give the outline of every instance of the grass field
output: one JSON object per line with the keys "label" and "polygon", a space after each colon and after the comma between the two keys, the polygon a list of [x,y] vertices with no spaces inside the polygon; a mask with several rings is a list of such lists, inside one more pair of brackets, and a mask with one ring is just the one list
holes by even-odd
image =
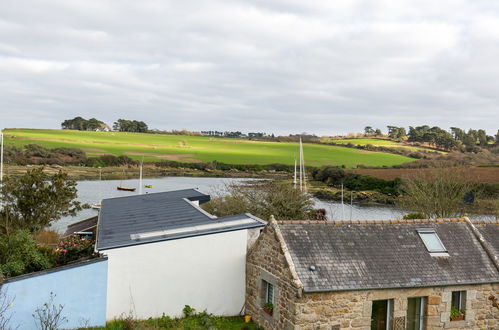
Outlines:
{"label": "grass field", "polygon": [[[217,161],[232,164],[264,164],[279,163],[292,165],[299,151],[297,143],[264,142],[239,139],[213,138],[208,137],[152,134],[116,132],[95,132],[64,130],[30,129],[8,129],[4,131],[6,144],[20,147],[27,144],[36,143],[48,148],[62,147],[81,148],[90,156],[96,156],[108,154],[119,155],[126,155],[137,160],[144,156],[144,161],[174,160],[184,162]],[[304,144],[305,163],[310,166],[333,165],[344,165],[349,168],[360,164],[368,166],[390,166],[412,161],[412,158],[387,153],[373,152],[342,147],[314,144]]]}
{"label": "grass field", "polygon": [[354,145],[365,145],[369,144],[378,147],[398,148],[402,148],[407,149],[413,151],[436,151],[429,148],[414,146],[407,145],[402,143],[390,140],[373,138],[353,139],[344,139],[336,140],[325,138],[320,140],[324,142],[332,142],[340,144],[346,144],[350,143]]}

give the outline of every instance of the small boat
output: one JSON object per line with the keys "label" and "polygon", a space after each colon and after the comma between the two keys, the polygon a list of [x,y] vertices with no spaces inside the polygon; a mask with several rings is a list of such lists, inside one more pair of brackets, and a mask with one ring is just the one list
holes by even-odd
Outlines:
{"label": "small boat", "polygon": [[153,186],[149,184],[148,185],[144,185],[145,188],[152,188]]}
{"label": "small boat", "polygon": [[117,190],[126,191],[135,191],[136,189],[137,188],[125,187],[119,186],[118,185]]}
{"label": "small boat", "polygon": [[93,203],[92,205],[91,203],[91,208],[94,209],[95,209],[99,210],[101,207],[101,203]]}
{"label": "small boat", "polygon": [[122,186],[123,180],[124,175],[125,177],[125,171],[123,168],[123,173],[121,181],[120,180],[120,184],[121,185],[117,186],[117,190],[126,191],[130,191],[132,192],[136,190],[136,188],[128,187],[126,187]]}

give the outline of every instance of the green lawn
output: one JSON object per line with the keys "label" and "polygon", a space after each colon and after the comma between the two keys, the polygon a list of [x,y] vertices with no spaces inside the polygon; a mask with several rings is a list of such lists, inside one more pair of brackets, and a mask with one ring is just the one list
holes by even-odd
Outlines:
{"label": "green lawn", "polygon": [[[217,138],[190,136],[115,132],[93,132],[64,130],[30,129],[4,129],[6,145],[21,146],[32,143],[36,143],[48,148],[62,147],[81,148],[90,156],[95,156],[107,154],[120,155],[126,155],[137,160],[144,156],[145,161],[157,161],[163,159],[191,162],[201,161],[206,162],[215,160],[221,162],[232,164],[262,164],[281,163],[290,165],[294,163],[294,157],[299,157],[298,143],[263,142],[240,139]],[[348,148],[315,144],[304,144],[305,163],[310,166],[333,165],[344,165],[349,168],[360,164],[368,166],[391,166],[414,160],[404,156],[386,153],[365,151]]]}

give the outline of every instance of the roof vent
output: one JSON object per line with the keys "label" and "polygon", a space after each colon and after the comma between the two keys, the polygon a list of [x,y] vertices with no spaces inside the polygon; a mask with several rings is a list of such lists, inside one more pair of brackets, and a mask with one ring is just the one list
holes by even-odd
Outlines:
{"label": "roof vent", "polygon": [[309,268],[310,271],[315,271],[316,269],[317,268],[313,265],[309,266]]}

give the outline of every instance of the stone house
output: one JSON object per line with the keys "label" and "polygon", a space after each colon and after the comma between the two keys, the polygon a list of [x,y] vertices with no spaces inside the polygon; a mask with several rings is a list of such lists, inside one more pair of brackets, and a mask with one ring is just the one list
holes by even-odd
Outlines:
{"label": "stone house", "polygon": [[499,222],[472,222],[466,218],[460,219],[332,222],[318,221],[270,221],[248,253],[246,268],[247,273],[246,290],[246,313],[252,316],[255,323],[267,329],[476,329],[499,329]]}

